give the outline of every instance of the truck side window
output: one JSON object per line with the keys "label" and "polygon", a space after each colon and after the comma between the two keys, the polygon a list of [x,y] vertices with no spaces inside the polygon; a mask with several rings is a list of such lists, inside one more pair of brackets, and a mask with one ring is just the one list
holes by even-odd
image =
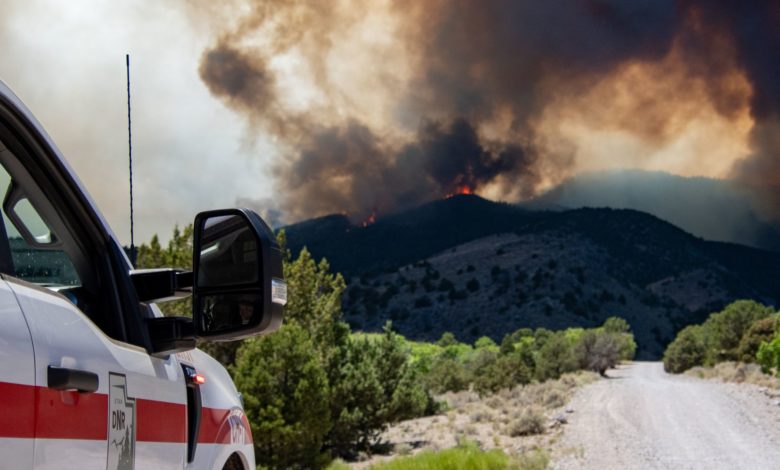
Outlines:
{"label": "truck side window", "polygon": [[[56,240],[56,236],[27,198],[21,198],[14,204],[13,209],[14,214],[9,214],[3,209],[3,222],[8,240],[14,272],[9,274],[26,281],[46,286],[80,286],[80,280],[72,262],[66,253],[62,250],[45,246]],[[12,183],[11,177],[4,167],[0,166],[0,198],[7,194]],[[38,241],[38,246],[31,246],[24,238],[20,230],[25,230]],[[22,226],[18,227],[12,223],[13,218]]]}
{"label": "truck side window", "polygon": [[12,115],[6,115],[0,102],[0,220],[0,271],[5,279],[12,283],[16,280],[36,284],[43,291],[50,291],[52,296],[64,296],[105,335],[114,340],[149,348],[149,339],[127,275],[127,266],[116,241],[103,231],[100,222],[92,219],[76,181],[70,181],[66,169],[59,166],[56,161],[59,156],[46,155],[47,145]]}

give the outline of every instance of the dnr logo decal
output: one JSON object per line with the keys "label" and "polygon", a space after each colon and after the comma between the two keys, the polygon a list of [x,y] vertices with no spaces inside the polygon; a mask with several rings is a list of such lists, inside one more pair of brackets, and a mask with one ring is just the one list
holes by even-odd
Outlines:
{"label": "dnr logo decal", "polygon": [[108,447],[107,470],[134,470],[134,455],[136,439],[136,412],[135,399],[127,396],[126,376],[117,374],[109,374],[109,405],[108,428]]}
{"label": "dnr logo decal", "polygon": [[230,427],[230,443],[235,444],[242,445],[246,444],[246,438],[247,432],[244,425],[243,418],[243,412],[238,409],[233,409],[228,417],[228,423]]}

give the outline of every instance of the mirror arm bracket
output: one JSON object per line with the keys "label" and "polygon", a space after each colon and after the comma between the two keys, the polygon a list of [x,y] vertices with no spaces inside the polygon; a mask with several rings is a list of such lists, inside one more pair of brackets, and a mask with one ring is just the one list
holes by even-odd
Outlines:
{"label": "mirror arm bracket", "polygon": [[186,317],[157,317],[147,319],[147,321],[153,349],[152,355],[156,357],[165,357],[173,353],[191,350],[196,347],[196,342],[194,326],[192,320]]}
{"label": "mirror arm bracket", "polygon": [[135,287],[138,297],[141,302],[164,302],[184,298],[192,294],[193,278],[193,272],[169,268],[163,268],[161,269],[151,269],[131,270],[130,275],[131,279]]}

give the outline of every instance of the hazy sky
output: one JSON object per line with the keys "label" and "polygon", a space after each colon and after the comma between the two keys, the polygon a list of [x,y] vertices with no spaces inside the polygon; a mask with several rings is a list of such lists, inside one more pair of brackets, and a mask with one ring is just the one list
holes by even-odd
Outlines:
{"label": "hazy sky", "polygon": [[137,1],[133,2],[98,1],[4,0],[0,32],[0,78],[20,97],[47,130],[72,165],[123,243],[129,243],[129,217],[125,53],[131,54],[136,243],[147,241],[155,232],[167,239],[174,224],[188,224],[199,210],[236,206],[237,197],[260,199],[270,196],[267,164],[272,148],[259,136],[255,142],[247,141],[244,122],[210,94],[198,76],[198,64],[203,51],[213,39],[172,2]]}

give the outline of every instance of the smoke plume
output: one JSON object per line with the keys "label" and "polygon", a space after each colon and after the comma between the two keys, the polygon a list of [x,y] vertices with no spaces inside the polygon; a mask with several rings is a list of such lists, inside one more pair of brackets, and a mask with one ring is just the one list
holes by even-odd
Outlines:
{"label": "smoke plume", "polygon": [[692,0],[573,0],[546,3],[531,0],[362,2],[355,0],[305,2],[256,0],[243,5],[230,4],[219,18],[239,18],[216,26],[215,44],[203,53],[199,73],[212,94],[246,117],[252,131],[268,133],[278,143],[280,154],[273,164],[281,207],[290,220],[341,211],[357,221],[463,191],[506,200],[525,199],[580,171],[625,167],[664,170],[680,174],[731,178],[753,189],[767,215],[780,215],[780,125],[780,6],[769,1],[743,2]]}

